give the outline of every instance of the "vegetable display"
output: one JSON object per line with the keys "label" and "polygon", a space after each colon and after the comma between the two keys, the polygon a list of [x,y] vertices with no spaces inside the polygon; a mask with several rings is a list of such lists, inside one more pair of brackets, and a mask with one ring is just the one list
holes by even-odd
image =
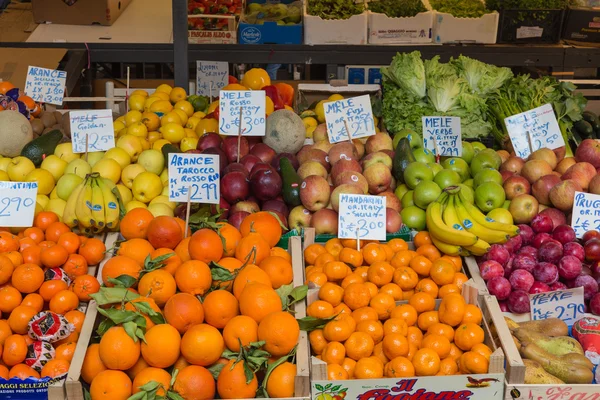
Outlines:
{"label": "vegetable display", "polygon": [[479,0],[432,0],[430,2],[432,9],[439,12],[448,13],[456,17],[465,18],[478,18],[489,12],[483,2]]}
{"label": "vegetable display", "polygon": [[564,9],[568,4],[568,0],[486,0],[485,4],[486,8],[490,10],[511,9],[541,10],[542,9]]}
{"label": "vegetable display", "polygon": [[308,2],[308,14],[315,16],[318,16],[324,19],[347,19],[355,15],[361,14],[364,10],[364,4],[360,3],[356,3],[352,0],[312,0]]}
{"label": "vegetable display", "polygon": [[390,17],[396,18],[403,17],[413,17],[419,13],[428,11],[421,0],[378,0],[369,3],[368,6],[369,10],[378,13],[382,13]]}

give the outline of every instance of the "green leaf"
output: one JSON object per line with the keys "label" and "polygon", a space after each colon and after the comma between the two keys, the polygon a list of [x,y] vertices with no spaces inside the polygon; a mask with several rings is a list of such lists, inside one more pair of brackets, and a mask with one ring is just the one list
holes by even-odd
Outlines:
{"label": "green leaf", "polygon": [[250,384],[254,378],[255,376],[254,372],[249,368],[248,364],[243,361],[241,361],[243,364],[244,371],[246,379],[246,384]]}
{"label": "green leaf", "polygon": [[288,361],[289,359],[294,357],[297,351],[297,344],[287,355],[280,358],[274,362],[268,365],[262,384],[261,383],[262,393],[268,397],[266,390],[266,386],[271,375],[272,371],[280,365]]}
{"label": "green leaf", "polygon": [[142,400],[147,399],[147,393],[144,391],[140,391],[133,395],[128,398],[127,400]]}
{"label": "green leaf", "polygon": [[149,254],[144,261],[144,267],[140,274],[140,278],[147,273],[164,267],[166,265],[166,261],[175,254],[175,252],[161,255],[153,259],[152,260]]}
{"label": "green leaf", "polygon": [[130,321],[122,324],[122,326],[128,335],[129,336],[137,343],[138,339],[136,332],[138,328],[136,324],[134,322]]}
{"label": "green leaf", "polygon": [[221,266],[214,261],[210,263],[211,274],[213,281],[223,282],[228,281],[232,281],[236,277],[237,273],[233,273],[227,269]]}
{"label": "green leaf", "polygon": [[336,316],[331,317],[322,319],[313,317],[305,317],[297,320],[299,324],[301,330],[308,332],[318,329],[322,329],[329,321],[333,320]]}
{"label": "green leaf", "polygon": [[333,384],[332,383],[328,383],[327,385],[326,383],[325,390],[327,390],[331,388]]}
{"label": "green leaf", "polygon": [[147,302],[140,301],[142,302],[135,302],[131,303],[136,309],[142,313],[147,315],[154,324],[165,324],[166,320],[162,314],[157,312],[151,308]]}
{"label": "green leaf", "polygon": [[225,366],[227,364],[219,363],[215,363],[217,364],[213,364],[211,367],[207,368],[209,372],[211,372],[212,375],[215,380],[219,378],[218,377],[222,370]]}
{"label": "green leaf", "polygon": [[120,288],[131,288],[137,281],[135,278],[129,275],[120,275],[119,277],[115,278],[108,278],[108,283],[112,283],[115,287]]}
{"label": "green leaf", "polygon": [[293,299],[292,304],[303,300],[306,298],[308,291],[308,285],[304,285],[296,287],[295,287],[290,294],[290,297]]}
{"label": "green leaf", "polygon": [[83,389],[84,400],[92,400],[91,395],[88,389],[84,386]]}
{"label": "green leaf", "polygon": [[112,320],[108,319],[104,319],[99,325],[96,331],[99,336],[103,336],[106,331],[112,327],[116,325],[115,324]]}
{"label": "green leaf", "polygon": [[170,384],[170,387],[174,387],[173,386],[175,382],[178,374],[179,374],[179,370],[178,369],[174,369],[172,373]]}
{"label": "green leaf", "polygon": [[182,396],[177,393],[170,390],[167,393],[167,398],[173,400],[185,400]]}
{"label": "green leaf", "polygon": [[341,385],[337,385],[331,388],[332,393],[333,392],[337,392],[341,387]]}
{"label": "green leaf", "polygon": [[280,286],[276,291],[280,298],[282,303],[282,310],[288,310],[289,306],[289,297],[293,290],[293,283],[289,284]]}
{"label": "green leaf", "polygon": [[[99,291],[95,294],[91,294],[90,297],[96,301],[98,306],[109,304],[121,303],[125,303],[129,301],[134,300],[140,297],[140,295],[131,291],[124,287],[114,287],[110,288],[106,287],[101,287]],[[116,279],[124,277],[122,276]]]}
{"label": "green leaf", "polygon": [[324,391],[325,390],[323,386],[319,384],[315,384],[315,388],[320,391]]}

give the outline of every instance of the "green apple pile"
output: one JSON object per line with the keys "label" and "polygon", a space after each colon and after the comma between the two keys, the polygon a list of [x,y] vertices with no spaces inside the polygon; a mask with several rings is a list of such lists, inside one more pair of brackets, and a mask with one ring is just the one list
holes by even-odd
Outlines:
{"label": "green apple pile", "polygon": [[301,22],[302,6],[302,2],[295,2],[290,4],[285,4],[281,3],[275,4],[265,3],[267,4],[252,3],[248,4],[244,18],[247,23],[262,25],[267,21],[275,22],[279,25],[295,25]]}

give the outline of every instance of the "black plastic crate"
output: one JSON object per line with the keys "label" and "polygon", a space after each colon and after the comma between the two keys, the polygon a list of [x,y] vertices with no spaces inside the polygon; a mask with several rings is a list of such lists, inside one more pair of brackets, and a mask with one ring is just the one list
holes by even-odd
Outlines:
{"label": "black plastic crate", "polygon": [[538,44],[543,43],[547,44],[556,43],[560,41],[565,14],[565,10],[561,9],[537,9],[533,10],[521,9],[501,9],[499,12],[499,22],[497,38],[497,43],[527,43]]}

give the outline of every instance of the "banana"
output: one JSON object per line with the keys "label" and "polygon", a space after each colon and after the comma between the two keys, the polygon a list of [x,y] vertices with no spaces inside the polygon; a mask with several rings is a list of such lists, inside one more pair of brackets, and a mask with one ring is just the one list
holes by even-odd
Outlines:
{"label": "banana", "polygon": [[489,229],[498,231],[502,231],[506,233],[511,237],[516,236],[519,232],[518,226],[514,225],[506,224],[502,223],[492,220],[484,215],[478,208],[466,200],[463,193],[459,191],[459,196],[461,200],[463,206],[471,217],[471,218],[477,222],[481,225]]}
{"label": "banana", "polygon": [[432,242],[436,247],[439,250],[444,254],[454,256],[459,256],[463,248],[460,246],[446,243],[439,240],[435,237],[432,235],[430,235]]}
{"label": "banana", "polygon": [[442,204],[436,201],[429,204],[426,211],[426,220],[428,229],[431,235],[436,237],[439,241],[458,246],[469,246],[475,244],[477,241],[477,237],[472,233],[465,231],[458,231],[446,225],[442,219]]}
{"label": "banana", "polygon": [[85,186],[85,182],[83,182],[73,190],[66,203],[62,219],[65,224],[71,228],[72,228],[78,225],[78,222],[76,212],[76,205],[80,194],[83,190]]}
{"label": "banana", "polygon": [[92,191],[91,178],[86,178],[84,188],[81,192],[78,198],[76,206],[76,213],[80,226],[87,228],[91,228],[92,224],[91,222],[92,218]]}
{"label": "banana", "polygon": [[475,244],[471,246],[467,246],[466,249],[467,250],[471,253],[476,256],[481,256],[485,255],[490,247],[490,244],[481,239],[478,239],[478,240]]}
{"label": "banana", "polygon": [[97,182],[99,178],[91,178],[92,184],[92,225],[100,230],[104,229],[105,221],[104,202],[103,193]]}
{"label": "banana", "polygon": [[[459,198],[455,198],[455,207],[459,218],[462,222],[463,227],[468,231],[472,233],[482,240],[491,244],[499,243],[500,244],[505,243],[509,237],[507,233],[503,231],[497,231],[486,228],[474,220],[466,210]],[[467,245],[469,246],[475,244],[475,243]]]}
{"label": "banana", "polygon": [[112,228],[118,225],[119,221],[119,203],[116,196],[115,196],[107,182],[110,182],[114,186],[113,182],[105,178],[100,177],[96,180],[102,192],[104,200],[104,209],[106,228]]}
{"label": "banana", "polygon": [[465,230],[460,221],[457,215],[455,207],[455,198],[454,200],[455,195],[451,195],[448,202],[445,207],[443,213],[443,220],[445,224],[454,229],[459,231],[463,231]]}

